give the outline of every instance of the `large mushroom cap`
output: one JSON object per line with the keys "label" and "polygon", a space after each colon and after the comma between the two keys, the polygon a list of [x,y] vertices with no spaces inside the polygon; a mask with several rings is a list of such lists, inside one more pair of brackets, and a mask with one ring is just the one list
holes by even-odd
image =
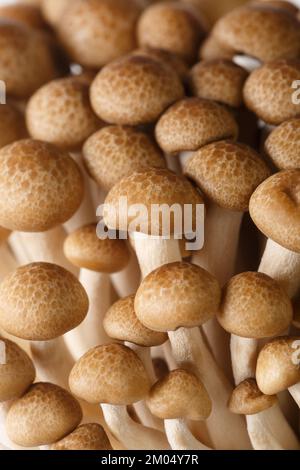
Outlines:
{"label": "large mushroom cap", "polygon": [[283,337],[274,340],[264,346],[258,357],[256,373],[257,384],[260,390],[267,395],[273,395],[285,390],[300,382],[299,353],[300,337]]}
{"label": "large mushroom cap", "polygon": [[246,379],[237,386],[234,390],[230,398],[228,405],[229,408],[232,413],[246,415],[251,415],[259,413],[268,409],[275,405],[278,401],[276,395],[264,395],[259,389],[255,380],[256,379]]}
{"label": "large mushroom cap", "polygon": [[23,116],[19,110],[15,107],[9,104],[0,104],[0,148],[12,143],[25,137],[26,135],[26,131],[25,124]]}
{"label": "large mushroom cap", "polygon": [[18,141],[2,148],[0,152],[0,224],[12,230],[35,232],[45,231],[67,221],[76,211],[80,205],[83,197],[83,180],[79,168],[69,155],[59,150],[50,144],[43,142],[28,139]]}
{"label": "large mushroom cap", "polygon": [[248,211],[250,197],[259,184],[267,178],[270,174],[268,167],[260,156],[251,148],[246,145],[227,141],[220,141],[208,145],[202,148],[192,156],[185,166],[184,171],[187,176],[196,182],[205,195],[216,204],[226,209],[237,211]]}
{"label": "large mushroom cap", "polygon": [[82,412],[79,403],[70,393],[58,386],[48,383],[36,383],[30,387],[26,394],[21,398],[13,403],[8,413],[6,421],[6,427],[8,435],[12,441],[19,445],[26,447],[30,447],[51,444],[61,439],[75,429],[82,419]]}
{"label": "large mushroom cap", "polygon": [[278,283],[265,274],[254,272],[245,272],[232,278],[225,287],[221,304],[218,314],[218,319],[223,328],[227,331],[238,336],[249,338],[263,338],[276,336],[283,333],[291,324],[293,314],[291,301],[285,292]]}
{"label": "large mushroom cap", "polygon": [[132,295],[119,300],[112,305],[105,315],[103,322],[104,328],[108,336],[117,340],[130,342],[145,347],[151,347],[160,345],[166,342],[168,338],[166,334],[164,333],[154,331],[147,328],[140,322],[135,313],[134,306],[135,295]]}
{"label": "large mushroom cap", "polygon": [[199,421],[207,419],[212,411],[212,403],[207,391],[201,381],[194,374],[182,369],[178,369],[171,372],[166,376],[155,384],[151,389],[147,400],[147,404],[152,414],[162,419],[182,419],[182,418]]}
{"label": "large mushroom cap", "polygon": [[124,240],[105,238],[107,239],[99,239],[96,232],[97,228],[97,224],[89,224],[78,229],[67,237],[64,244],[64,252],[69,261],[76,266],[99,272],[112,273],[120,271],[129,263],[130,253],[125,241]]}
{"label": "large mushroom cap", "polygon": [[4,363],[0,362],[0,402],[4,402],[21,396],[33,382],[35,378],[35,369],[32,361],[25,351],[22,350],[18,345],[11,341],[0,336],[0,346],[4,346]]}
{"label": "large mushroom cap", "polygon": [[206,100],[199,98],[187,98],[176,103],[165,112],[157,123],[155,132],[157,141],[162,149],[167,153],[178,153],[182,151],[194,151],[207,144],[218,140],[230,138],[236,139],[238,134],[238,126],[231,112],[221,105],[212,101]]}
{"label": "large mushroom cap", "polygon": [[270,177],[259,186],[251,197],[249,208],[251,217],[258,228],[268,237],[287,249],[300,253],[300,169],[295,170],[290,170],[282,171]]}
{"label": "large mushroom cap", "polygon": [[126,56],[111,63],[102,69],[96,77],[91,87],[91,99],[92,105],[97,115],[105,121],[111,123],[130,125],[139,125],[154,122],[167,107],[179,99],[183,97],[184,93],[183,87],[177,73],[161,62],[149,57],[132,55]]}
{"label": "large mushroom cap", "polygon": [[105,431],[101,425],[94,423],[79,425],[73,432],[61,440],[57,442],[51,446],[51,450],[57,451],[76,450],[84,451],[91,450],[113,450]]}
{"label": "large mushroom cap", "polygon": [[184,262],[177,262],[162,266],[151,273],[143,280],[136,294],[135,303],[135,311],[140,321],[147,327],[156,331],[166,332],[175,330],[181,327],[191,328],[196,326],[200,326],[214,316],[218,310],[221,297],[221,290],[217,281],[213,276],[203,269],[195,265]]}
{"label": "large mushroom cap", "polygon": [[102,189],[109,190],[123,178],[128,176],[132,173],[139,170],[150,167],[165,167],[166,163],[160,150],[152,138],[146,133],[134,128],[126,126],[108,126],[93,134],[85,143],[83,149],[83,155],[85,164],[89,173]]}
{"label": "large mushroom cap", "polygon": [[284,122],[273,130],[268,137],[264,147],[267,154],[278,168],[284,170],[295,169],[300,168],[300,118],[295,118]]}
{"label": "large mushroom cap", "polygon": [[42,263],[33,263],[19,268],[4,279],[0,286],[0,324],[3,329],[13,335],[25,339],[41,341],[53,339],[74,328],[84,320],[88,310],[88,298],[82,286],[74,276],[63,268],[54,264]]}
{"label": "large mushroom cap", "polygon": [[130,349],[122,345],[116,344],[109,344],[94,348],[89,351],[76,363],[71,372],[69,379],[70,388],[75,395],[90,403],[106,403],[114,405],[129,405],[144,399],[148,392],[150,387],[150,382],[143,365],[141,361],[135,353]]}

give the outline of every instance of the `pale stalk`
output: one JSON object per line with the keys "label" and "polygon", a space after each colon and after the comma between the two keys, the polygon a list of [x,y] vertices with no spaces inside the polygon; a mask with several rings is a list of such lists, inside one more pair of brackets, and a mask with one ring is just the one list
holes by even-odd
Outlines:
{"label": "pale stalk", "polygon": [[5,243],[0,246],[0,282],[10,273],[16,270],[18,266],[19,265],[15,257],[7,244]]}
{"label": "pale stalk", "polygon": [[203,444],[195,438],[189,429],[185,420],[183,419],[168,419],[164,421],[165,425],[165,429],[169,444],[173,450],[213,450]]}

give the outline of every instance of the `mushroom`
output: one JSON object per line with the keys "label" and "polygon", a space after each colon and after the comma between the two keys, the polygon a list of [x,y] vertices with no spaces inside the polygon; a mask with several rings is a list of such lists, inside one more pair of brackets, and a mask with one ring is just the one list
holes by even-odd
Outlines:
{"label": "mushroom", "polygon": [[206,389],[200,380],[193,374],[183,369],[179,369],[171,371],[167,376],[155,383],[151,389],[147,400],[147,404],[152,413],[159,418],[164,420],[166,434],[172,450],[211,450],[195,438],[189,430],[187,420],[203,421],[208,418],[212,409],[212,403]]}
{"label": "mushroom", "polygon": [[75,365],[71,372],[69,379],[70,388],[75,395],[90,403],[100,403],[102,408],[105,420],[111,432],[126,448],[131,450],[160,449],[167,449],[167,443],[163,434],[159,431],[144,426],[133,421],[128,414],[126,406],[130,405],[144,399],[150,390],[150,382],[141,360],[132,350],[122,345],[114,344],[109,344],[97,347],[87,352]]}
{"label": "mushroom", "polygon": [[234,51],[229,49],[224,48],[223,44],[220,44],[214,36],[211,33],[203,42],[200,48],[199,53],[199,58],[204,60],[226,59],[231,60],[234,55]]}
{"label": "mushroom", "polygon": [[71,433],[59,441],[52,445],[51,444],[50,450],[55,451],[66,451],[70,450],[91,451],[95,451],[112,450],[112,447],[107,436],[105,431],[101,425],[94,423],[87,423],[79,426]]}
{"label": "mushroom", "polygon": [[7,145],[17,140],[24,138],[26,134],[25,122],[21,112],[14,106],[8,103],[6,104],[0,104],[0,149]]}
{"label": "mushroom", "polygon": [[234,413],[242,415],[246,415],[248,432],[253,446],[255,450],[292,450],[299,449],[299,443],[297,437],[291,430],[284,419],[279,407],[276,395],[265,395],[259,389],[255,380],[250,378],[245,380],[238,385],[233,392],[228,405],[230,410]]}
{"label": "mushroom", "polygon": [[188,71],[188,66],[182,58],[175,54],[171,52],[161,48],[156,48],[145,46],[137,49],[130,54],[135,55],[141,55],[155,59],[161,61],[166,65],[170,66],[178,75],[180,79],[184,82]]}
{"label": "mushroom", "polygon": [[272,161],[276,167],[282,170],[300,169],[300,118],[295,118],[286,121],[281,124],[272,131],[265,142],[264,149],[267,155]]}
{"label": "mushroom", "polygon": [[62,16],[67,7],[72,3],[72,0],[41,0],[41,5],[42,13],[44,17],[49,24],[54,27],[59,23],[60,19]]}
{"label": "mushroom", "polygon": [[16,21],[21,23],[31,28],[39,30],[44,30],[46,26],[44,21],[39,7],[34,5],[20,3],[14,4],[4,4],[4,6],[2,1],[0,8],[0,20]]}

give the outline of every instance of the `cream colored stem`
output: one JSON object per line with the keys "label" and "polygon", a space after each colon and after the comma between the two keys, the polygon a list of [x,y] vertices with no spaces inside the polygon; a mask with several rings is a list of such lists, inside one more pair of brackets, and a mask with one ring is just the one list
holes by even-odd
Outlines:
{"label": "cream colored stem", "polygon": [[250,73],[258,68],[262,65],[260,61],[259,60],[252,57],[246,55],[236,54],[233,58],[233,62],[247,70]]}
{"label": "cream colored stem", "polygon": [[182,174],[182,170],[181,165],[179,159],[177,155],[173,155],[165,154],[166,164],[167,162],[167,168],[177,174]]}
{"label": "cream colored stem", "polygon": [[243,338],[235,335],[231,335],[231,339],[230,346],[232,361],[232,366],[235,383],[237,385],[246,379],[251,378],[255,378],[256,374],[256,366],[258,351],[258,341],[254,339]]}
{"label": "cream colored stem", "polygon": [[140,270],[135,253],[132,253],[128,265],[121,271],[117,273],[110,275],[111,280],[114,287],[116,291],[120,298],[123,298],[133,294],[137,291],[141,280],[141,274]]}
{"label": "cream colored stem", "polygon": [[165,429],[168,440],[170,445],[173,450],[212,450],[203,444],[194,437],[189,429],[185,420],[183,419],[166,419],[165,422]]}
{"label": "cream colored stem", "polygon": [[17,269],[18,265],[19,265],[15,257],[11,251],[8,245],[6,243],[0,246],[0,282],[11,272]]}
{"label": "cream colored stem", "polygon": [[13,403],[13,399],[12,401],[9,401],[0,403],[0,444],[5,447],[9,450],[38,450],[34,448],[26,448],[19,446],[11,441],[7,435],[5,423],[7,414],[10,408]]}
{"label": "cream colored stem", "polygon": [[300,383],[299,383],[293,386],[288,389],[293,398],[297,404],[300,409]]}

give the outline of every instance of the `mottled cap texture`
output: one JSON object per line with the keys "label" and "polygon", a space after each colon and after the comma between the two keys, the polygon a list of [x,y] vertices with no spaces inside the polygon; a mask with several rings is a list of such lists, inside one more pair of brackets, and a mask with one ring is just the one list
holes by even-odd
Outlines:
{"label": "mottled cap texture", "polygon": [[151,273],[143,280],[136,294],[135,303],[135,312],[141,322],[147,327],[154,330],[163,332],[174,331],[181,327],[190,328],[200,326],[213,317],[217,312],[221,298],[221,289],[216,279],[209,273],[203,269],[195,265],[185,262],[177,262],[162,266]]}
{"label": "mottled cap texture", "polygon": [[174,154],[184,151],[194,151],[211,142],[227,138],[236,139],[238,135],[238,126],[234,118],[232,113],[223,106],[215,102],[199,98],[187,98],[176,103],[165,112],[157,123],[155,131],[157,142],[164,152]]}
{"label": "mottled cap texture", "polygon": [[267,395],[277,394],[297,384],[300,380],[299,353],[300,337],[283,337],[274,340],[264,346],[258,357],[256,373],[257,384],[260,390]]}
{"label": "mottled cap texture", "polygon": [[0,347],[4,354],[4,361],[0,361],[0,402],[8,401],[17,398],[22,395],[33,382],[35,378],[35,369],[32,361],[25,351],[22,349],[15,343],[0,336]]}
{"label": "mottled cap texture", "polygon": [[26,133],[25,122],[22,114],[17,108],[12,105],[8,104],[0,104],[0,148],[12,143],[25,137]]}
{"label": "mottled cap texture", "polygon": [[199,59],[205,60],[226,59],[231,60],[235,54],[234,50],[229,48],[225,48],[224,45],[219,42],[213,34],[209,34],[202,44],[199,50]]}
{"label": "mottled cap texture", "polygon": [[84,66],[98,69],[102,66],[123,55],[133,50],[136,46],[135,26],[140,12],[140,8],[135,0],[97,0],[79,0],[75,1],[71,1],[63,13],[57,25],[59,36],[62,43],[72,60]]}
{"label": "mottled cap texture", "polygon": [[254,57],[264,62],[280,59],[298,58],[300,53],[300,31],[299,24],[296,18],[288,12],[283,10],[255,4],[235,9],[220,19],[214,27],[212,33],[222,45],[233,49],[237,52]]}
{"label": "mottled cap texture", "polygon": [[176,72],[162,62],[149,57],[132,55],[126,56],[111,63],[103,68],[96,77],[92,84],[90,93],[92,105],[97,115],[106,122],[125,125],[138,125],[150,123],[156,121],[166,108],[184,96],[184,91],[183,86]]}
{"label": "mottled cap texture", "polygon": [[17,444],[24,447],[32,447],[51,444],[61,439],[75,429],[81,421],[82,417],[82,410],[77,400],[68,392],[59,386],[48,383],[36,383],[30,387],[26,394],[21,398],[13,403],[8,413],[6,420],[6,427],[7,433],[10,439]]}
{"label": "mottled cap texture", "polygon": [[146,403],[153,415],[161,419],[188,419],[198,421],[207,419],[212,411],[212,403],[207,391],[202,383],[194,374],[182,369],[178,369],[170,372],[162,379],[157,382],[151,389]]}
{"label": "mottled cap texture", "polygon": [[42,263],[34,263],[21,267],[4,278],[0,286],[0,325],[8,333],[24,339],[40,341],[54,339],[79,325],[84,319],[88,310],[88,298],[82,286],[74,276],[63,268],[54,264]]}
{"label": "mottled cap texture", "polygon": [[92,450],[112,450],[112,447],[105,431],[102,426],[96,423],[91,423],[78,426],[74,431],[64,438],[51,446],[50,450],[56,451],[79,450],[83,451]]}
{"label": "mottled cap texture", "polygon": [[247,107],[252,111],[261,119],[269,124],[278,125],[284,121],[300,115],[300,108],[298,104],[294,103],[293,94],[296,92],[292,85],[295,81],[299,80],[300,68],[300,60],[281,60],[270,62],[255,70],[251,73],[245,84],[244,91],[244,100]]}
{"label": "mottled cap texture", "polygon": [[291,325],[293,314],[291,301],[281,286],[274,280],[268,276],[262,273],[252,272],[245,272],[232,278],[224,288],[221,305],[217,317],[222,327],[227,331],[238,336],[249,338],[261,338],[277,336],[283,333]]}
{"label": "mottled cap texture", "polygon": [[270,134],[265,143],[264,150],[269,157],[278,169],[287,170],[300,168],[300,118],[295,118],[284,122],[273,130]]}
{"label": "mottled cap texture", "polygon": [[168,338],[167,334],[151,330],[145,327],[139,320],[136,315],[134,308],[135,295],[131,295],[116,302],[111,306],[105,315],[103,322],[104,329],[109,337],[117,340],[130,342],[143,347],[148,347],[159,346],[166,342]]}
{"label": "mottled cap texture", "polygon": [[81,204],[83,196],[83,179],[79,168],[70,156],[51,144],[29,139],[17,141],[0,149],[0,224],[9,229],[28,232],[37,232],[46,231],[66,221],[74,214]]}
{"label": "mottled cap texture", "polygon": [[83,156],[85,165],[90,175],[100,187],[108,191],[123,178],[128,176],[134,172],[145,168],[152,167],[164,168],[167,165],[161,151],[150,135],[138,129],[127,126],[116,125],[105,127],[91,136],[85,143],[83,149]]}
{"label": "mottled cap texture", "polygon": [[245,380],[238,385],[233,391],[228,404],[229,409],[232,413],[244,415],[253,415],[264,411],[270,408],[275,405],[278,401],[276,395],[266,395],[262,393],[259,389],[255,380],[250,378]]}
{"label": "mottled cap texture", "polygon": [[244,144],[236,143],[229,141],[219,141],[203,147],[194,154],[184,167],[184,173],[197,184],[203,193],[211,200],[218,205],[228,210],[241,211],[248,211],[250,198],[256,188],[263,181],[270,175],[270,171],[264,161],[256,151]]}
{"label": "mottled cap texture", "polygon": [[132,52],[132,54],[140,55],[152,58],[161,61],[166,65],[170,67],[177,73],[181,80],[185,80],[188,70],[188,66],[184,60],[176,54],[161,48],[163,46],[161,45],[157,48],[147,46],[141,47]]}
{"label": "mottled cap texture", "polygon": [[67,237],[64,244],[64,253],[71,263],[80,268],[85,268],[94,271],[108,273],[114,273],[120,271],[125,268],[129,261],[130,257],[130,253],[125,240],[113,239],[108,238],[102,239],[98,238],[96,224],[89,224],[78,229]]}
{"label": "mottled cap texture", "polygon": [[251,217],[258,228],[268,237],[282,246],[292,251],[300,253],[300,169],[295,170],[290,170],[282,171],[270,177],[259,186],[251,197],[249,208]]}
{"label": "mottled cap texture", "polygon": [[109,344],[96,347],[87,352],[75,365],[72,370],[69,379],[70,388],[75,395],[90,403],[105,403],[115,405],[129,405],[144,399],[148,393],[150,388],[150,382],[143,365],[141,361],[138,357],[132,350],[125,346],[117,344]]}
{"label": "mottled cap texture", "polygon": [[1,20],[15,21],[19,22],[28,27],[35,29],[46,29],[46,24],[41,13],[40,9],[37,5],[31,4],[27,4],[17,3],[15,4],[5,4],[0,6],[0,16]]}

